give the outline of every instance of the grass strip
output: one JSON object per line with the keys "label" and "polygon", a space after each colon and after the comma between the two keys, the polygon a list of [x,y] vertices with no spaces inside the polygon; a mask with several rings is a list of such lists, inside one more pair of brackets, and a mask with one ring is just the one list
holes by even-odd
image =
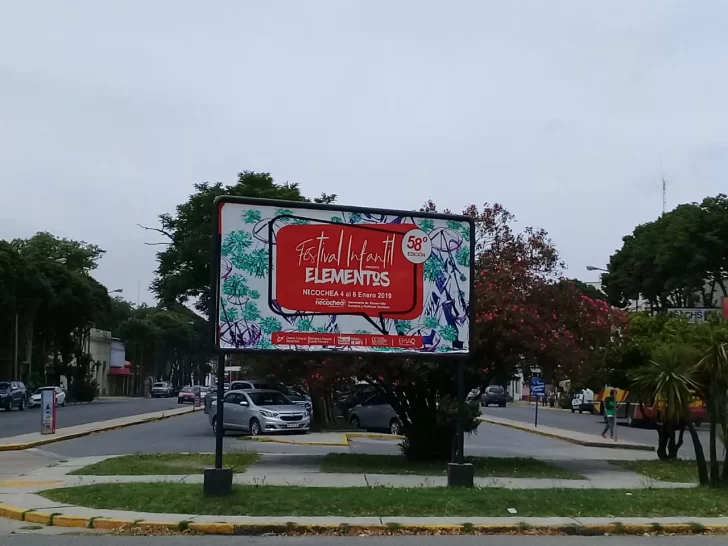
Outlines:
{"label": "grass strip", "polygon": [[[358,473],[414,475],[447,476],[447,464],[440,461],[413,461],[397,455],[352,454],[345,453],[329,453],[324,457],[320,468],[321,472],[332,473]],[[475,476],[482,477],[573,479],[585,479],[583,476],[554,466],[546,462],[531,458],[468,457],[467,461],[474,465]]]}
{"label": "grass strip", "polygon": [[683,483],[698,483],[699,479],[698,476],[697,465],[695,461],[679,459],[674,461],[651,460],[627,461],[609,461],[614,465],[624,468],[643,475],[652,479],[666,482]]}
{"label": "grass strip", "polygon": [[581,489],[523,490],[492,488],[484,489],[408,488],[333,488],[266,486],[234,486],[231,496],[205,498],[200,484],[123,483],[119,484],[105,484],[46,490],[40,494],[53,501],[99,509],[129,510],[145,512],[220,515],[279,516],[333,516],[346,517],[369,516],[410,516],[414,517],[443,516],[508,516],[508,507],[519,510],[514,519],[526,517],[679,517],[715,517],[728,513],[728,495],[722,490],[701,489],[617,490]]}
{"label": "grass strip", "polygon": [[[110,458],[95,464],[89,465],[73,471],[72,475],[118,476],[123,475],[176,475],[199,474],[203,473],[205,468],[214,467],[214,454],[189,454],[167,453],[165,454],[136,454]],[[226,467],[232,467],[234,472],[244,472],[249,465],[259,460],[260,454],[253,452],[236,452],[234,453],[225,453],[224,462]]]}

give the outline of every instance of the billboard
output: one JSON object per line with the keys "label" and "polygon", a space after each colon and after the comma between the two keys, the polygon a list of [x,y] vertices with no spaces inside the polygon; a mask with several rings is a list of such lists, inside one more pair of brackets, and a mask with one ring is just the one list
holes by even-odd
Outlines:
{"label": "billboard", "polygon": [[215,206],[213,269],[213,299],[217,316],[216,349],[229,352],[290,351],[329,352],[382,352],[439,355],[466,355],[470,352],[472,265],[474,257],[474,227],[471,219],[463,216],[229,197],[220,197]]}

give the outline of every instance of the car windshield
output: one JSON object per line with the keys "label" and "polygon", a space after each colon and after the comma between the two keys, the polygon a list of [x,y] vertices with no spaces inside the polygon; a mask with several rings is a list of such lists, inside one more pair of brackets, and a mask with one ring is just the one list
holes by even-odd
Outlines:
{"label": "car windshield", "polygon": [[261,393],[250,393],[249,395],[253,403],[257,406],[267,406],[286,405],[290,405],[291,401],[281,393],[277,392],[263,392]]}
{"label": "car windshield", "polygon": [[10,383],[6,382],[0,382],[0,389],[9,389],[10,387]]}
{"label": "car windshield", "polygon": [[497,386],[493,386],[495,387],[489,387],[487,391],[493,394],[502,394],[505,392],[504,391],[503,387]]}
{"label": "car windshield", "polygon": [[161,383],[156,383],[155,382],[154,387],[164,387],[165,385],[166,384],[159,382]]}
{"label": "car windshield", "polygon": [[193,392],[193,391],[192,387],[185,387],[180,391],[186,393]]}

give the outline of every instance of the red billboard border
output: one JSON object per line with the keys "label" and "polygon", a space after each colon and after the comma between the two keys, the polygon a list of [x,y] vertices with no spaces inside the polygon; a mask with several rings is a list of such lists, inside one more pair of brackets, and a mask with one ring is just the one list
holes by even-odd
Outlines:
{"label": "red billboard border", "polygon": [[[468,224],[470,228],[470,255],[471,273],[469,277],[469,294],[471,299],[468,311],[469,328],[468,333],[468,352],[450,353],[426,352],[400,352],[384,353],[393,356],[412,358],[443,359],[462,359],[470,357],[473,353],[472,342],[475,336],[475,312],[471,297],[474,293],[474,276],[471,271],[475,261],[475,225],[473,219],[467,216],[450,214],[339,205],[333,205],[294,201],[234,196],[217,196],[214,201],[214,215],[212,225],[212,238],[211,287],[210,291],[211,303],[210,321],[213,325],[214,337],[214,349],[219,355],[230,354],[279,354],[283,352],[291,352],[324,357],[337,354],[356,355],[372,355],[371,351],[346,350],[342,351],[332,349],[303,351],[276,349],[226,348],[220,346],[220,334],[218,326],[220,307],[220,270],[222,239],[222,209],[225,204],[247,205],[261,207],[303,209],[332,212],[341,212],[390,216],[397,216],[414,220],[418,218],[426,219],[449,220]],[[331,313],[308,313],[282,314],[271,308],[271,310],[282,316],[314,316]],[[268,301],[270,306],[270,288],[272,280],[269,275],[269,288]],[[321,223],[336,223],[315,219],[308,219]],[[269,250],[269,268],[272,264],[272,254]],[[272,220],[269,224],[269,235],[272,235]],[[370,318],[366,317],[376,328],[381,329]],[[360,315],[350,313],[346,316]]]}

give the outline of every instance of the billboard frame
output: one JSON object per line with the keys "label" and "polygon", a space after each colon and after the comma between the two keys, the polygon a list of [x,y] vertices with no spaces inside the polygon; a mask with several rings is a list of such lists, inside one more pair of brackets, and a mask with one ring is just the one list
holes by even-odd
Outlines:
{"label": "billboard frame", "polygon": [[[218,325],[220,309],[220,272],[222,241],[222,208],[224,204],[250,205],[263,207],[305,209],[319,211],[388,215],[441,220],[450,220],[468,224],[470,233],[470,262],[469,297],[473,298],[475,281],[473,273],[475,258],[475,223],[471,217],[460,215],[368,207],[313,203],[309,202],[258,198],[225,195],[216,197],[213,205],[211,279],[210,299],[211,297],[210,316],[215,318],[213,322],[214,350],[219,354],[253,354],[268,355],[297,353],[313,357],[330,357],[338,355],[365,356],[373,354],[404,358],[431,359],[466,359],[473,355],[473,341],[475,332],[475,311],[473,301],[469,299],[468,314],[468,352],[439,353],[435,352],[395,352],[377,353],[373,351],[349,350],[327,350],[319,349],[300,351],[284,349],[221,348],[218,332]],[[272,262],[272,251],[269,260]]]}

